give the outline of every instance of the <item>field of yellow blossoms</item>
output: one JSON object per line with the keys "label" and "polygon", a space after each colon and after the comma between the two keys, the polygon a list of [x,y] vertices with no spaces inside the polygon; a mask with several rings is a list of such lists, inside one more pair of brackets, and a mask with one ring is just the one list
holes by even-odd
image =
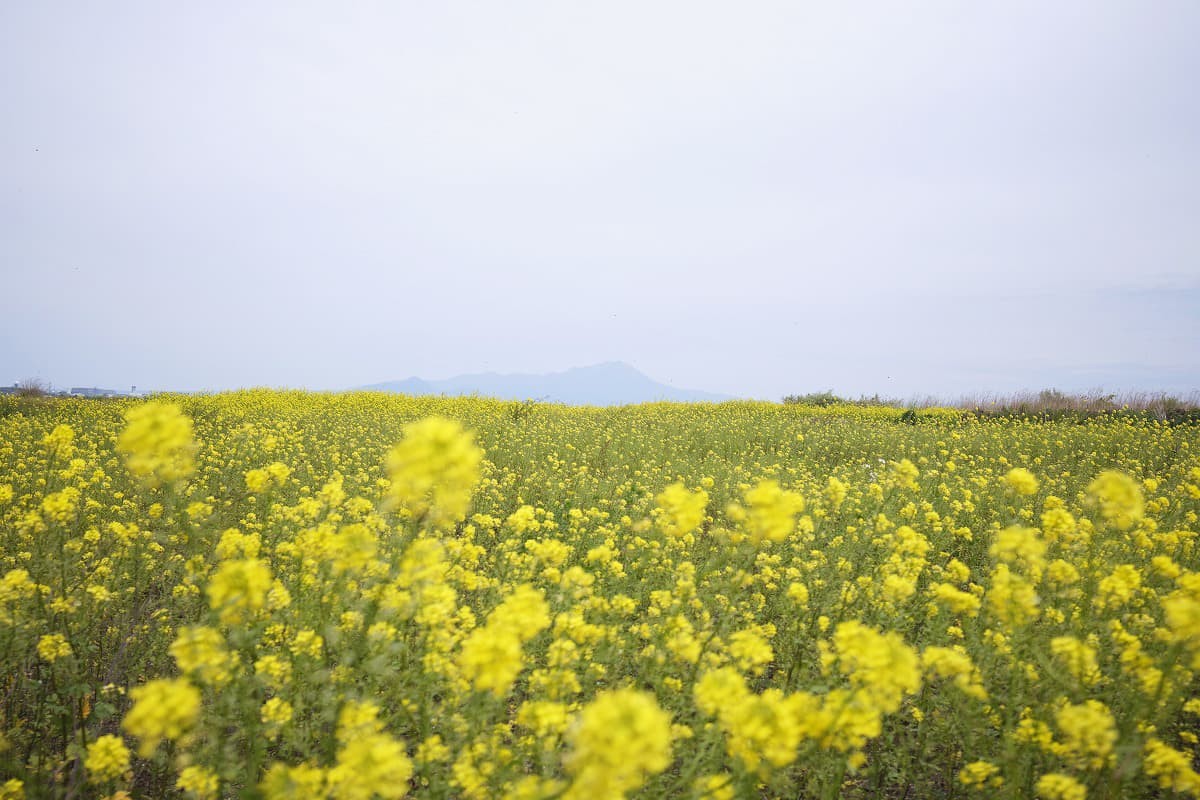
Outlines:
{"label": "field of yellow blossoms", "polygon": [[148,401],[4,400],[0,422],[0,798],[451,798],[1036,797],[1048,799],[1200,796],[1197,756],[1200,725],[1200,428],[1118,414],[1071,422],[976,418],[954,412],[742,403],[586,408],[480,400],[260,391],[207,396],[161,396]]}

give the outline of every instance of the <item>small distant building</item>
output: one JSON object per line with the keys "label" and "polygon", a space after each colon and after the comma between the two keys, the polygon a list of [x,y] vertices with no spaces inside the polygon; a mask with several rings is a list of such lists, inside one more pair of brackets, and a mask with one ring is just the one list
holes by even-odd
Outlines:
{"label": "small distant building", "polygon": [[116,390],[91,387],[72,387],[69,392],[70,396],[86,398],[108,398],[121,396],[121,393]]}
{"label": "small distant building", "polygon": [[20,390],[19,384],[14,383],[11,387],[0,387],[0,395],[11,395],[18,394]]}

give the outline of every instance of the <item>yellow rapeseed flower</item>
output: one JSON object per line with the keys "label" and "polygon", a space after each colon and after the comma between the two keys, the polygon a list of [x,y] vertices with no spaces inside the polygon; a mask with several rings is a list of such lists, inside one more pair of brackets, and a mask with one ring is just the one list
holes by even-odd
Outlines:
{"label": "yellow rapeseed flower", "polygon": [[219,778],[213,771],[202,766],[194,765],[183,768],[176,782],[176,787],[197,800],[214,800],[218,795],[220,783]]}
{"label": "yellow rapeseed flower", "polygon": [[328,796],[326,771],[317,766],[308,763],[292,766],[276,762],[267,770],[259,784],[264,796],[268,800],[296,800],[296,798],[324,798]]}
{"label": "yellow rapeseed flower", "polygon": [[490,692],[498,697],[504,696],[524,666],[524,660],[521,639],[514,630],[503,626],[485,625],[471,632],[463,643],[458,659],[458,664],[464,676],[479,691]]}
{"label": "yellow rapeseed flower", "polygon": [[277,697],[269,698],[263,705],[260,716],[264,724],[279,725],[283,725],[291,721],[294,712],[291,704]]}
{"label": "yellow rapeseed flower", "polygon": [[1169,746],[1156,737],[1152,737],[1144,746],[1143,767],[1146,774],[1155,780],[1159,788],[1200,798],[1200,776],[1192,766],[1193,760],[1191,754],[1181,752]]}
{"label": "yellow rapeseed flower", "polygon": [[1036,494],[1039,486],[1037,479],[1028,469],[1018,467],[1010,470],[1004,477],[1004,484],[1017,495],[1028,496]]}
{"label": "yellow rapeseed flower", "polygon": [[338,750],[336,765],[328,771],[328,780],[332,795],[340,800],[371,800],[378,797],[387,800],[403,797],[408,791],[408,783],[413,773],[413,766],[403,743],[384,733],[370,733],[353,737]]}
{"label": "yellow rapeseed flower", "polygon": [[270,569],[265,561],[251,558],[223,561],[210,580],[207,590],[210,607],[217,612],[222,623],[226,625],[235,625],[248,620],[265,606],[268,593],[272,588],[272,578]]}
{"label": "yellow rapeseed flower", "polygon": [[1098,665],[1096,649],[1072,636],[1060,636],[1051,640],[1050,647],[1052,653],[1066,668],[1069,673],[1084,686],[1093,686],[1103,678]]}
{"label": "yellow rapeseed flower", "polygon": [[224,637],[216,629],[205,626],[182,627],[169,649],[181,672],[194,678],[202,684],[222,685],[230,679],[235,661],[226,648]]}
{"label": "yellow rapeseed flower", "polygon": [[1065,704],[1056,713],[1056,722],[1062,738],[1055,748],[1058,754],[1078,769],[1100,769],[1112,765],[1115,760],[1114,749],[1118,736],[1116,724],[1107,706],[1098,700],[1086,700],[1083,704]]}
{"label": "yellow rapeseed flower", "polygon": [[185,679],[156,679],[130,690],[130,694],[133,704],[122,723],[122,727],[132,735],[140,739],[139,755],[148,759],[163,738],[174,740],[179,739],[191,729],[200,712],[201,700],[200,692]]}
{"label": "yellow rapeseed flower", "polygon": [[973,789],[981,790],[985,788],[998,788],[1003,785],[1004,780],[1000,773],[1000,769],[996,765],[984,760],[979,760],[968,764],[960,770],[957,777],[959,781],[963,786]]}
{"label": "yellow rapeseed flower", "polygon": [[158,401],[151,401],[133,407],[125,413],[126,425],[118,440],[118,449],[124,456],[128,470],[144,484],[151,487],[179,482],[194,473],[194,453],[196,449],[191,419],[183,414],[177,405]]}
{"label": "yellow rapeseed flower", "polygon": [[1085,800],[1087,794],[1085,786],[1072,776],[1061,773],[1049,773],[1040,777],[1035,786],[1035,795],[1043,800]]}
{"label": "yellow rapeseed flower", "polygon": [[667,537],[675,539],[680,538],[695,531],[705,519],[705,514],[709,498],[704,490],[690,491],[681,483],[676,482],[668,486],[656,496],[655,501],[658,509],[657,524]]}
{"label": "yellow rapeseed flower", "polygon": [[72,655],[72,648],[67,639],[62,634],[49,634],[41,636],[37,644],[37,651],[40,657],[48,663],[52,663],[59,659]]}
{"label": "yellow rapeseed flower", "polygon": [[66,424],[57,424],[53,430],[42,438],[41,443],[49,455],[59,462],[65,462],[70,459],[74,452],[73,442],[75,435],[73,428]]}
{"label": "yellow rapeseed flower", "polygon": [[458,422],[434,416],[406,425],[403,430],[403,439],[390,450],[387,461],[391,497],[415,516],[422,516],[435,525],[451,524],[465,517],[474,491],[479,481],[483,452],[474,442],[473,438]]}
{"label": "yellow rapeseed flower", "polygon": [[94,783],[101,783],[121,778],[130,768],[131,753],[121,738],[114,735],[102,735],[88,745],[84,765],[88,775],[88,780]]}
{"label": "yellow rapeseed flower", "polygon": [[670,765],[672,745],[671,716],[659,707],[653,695],[632,688],[601,692],[579,714],[577,722],[569,729],[567,736],[570,749],[563,762],[573,780],[564,797],[574,800],[620,798],[642,786],[648,776],[661,772]]}
{"label": "yellow rapeseed flower", "polygon": [[795,531],[795,516],[806,508],[801,494],[783,489],[777,481],[766,478],[744,493],[744,506],[735,504],[731,505],[727,512],[731,518],[737,521],[751,543],[759,545],[765,542],[783,542]]}
{"label": "yellow rapeseed flower", "polygon": [[892,465],[891,472],[892,484],[899,488],[914,490],[918,488],[917,479],[920,474],[918,467],[910,460],[906,458]]}
{"label": "yellow rapeseed flower", "polygon": [[893,713],[899,709],[903,696],[919,691],[921,683],[920,657],[914,649],[907,645],[899,634],[894,632],[883,633],[856,620],[839,623],[834,632],[832,652],[825,656],[826,661],[835,661],[841,671],[850,681],[851,685],[868,695],[883,713]]}
{"label": "yellow rapeseed flower", "polygon": [[1144,510],[1144,502],[1140,486],[1125,473],[1113,470],[1107,470],[1099,474],[1087,487],[1089,499],[1099,508],[1102,517],[1121,530],[1128,530],[1143,518]]}

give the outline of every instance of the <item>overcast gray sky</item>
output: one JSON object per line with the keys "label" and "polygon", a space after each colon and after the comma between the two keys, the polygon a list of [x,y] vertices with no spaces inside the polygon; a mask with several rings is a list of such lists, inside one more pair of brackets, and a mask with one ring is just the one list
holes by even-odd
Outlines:
{"label": "overcast gray sky", "polygon": [[677,386],[768,398],[810,390],[907,395],[1001,392],[1027,388],[1200,390],[1200,2],[808,3],[615,2],[155,2],[8,2],[0,5],[0,384],[36,376],[60,386],[214,389],[259,385],[337,389],[414,375],[434,379],[471,371],[545,371],[618,359]]}

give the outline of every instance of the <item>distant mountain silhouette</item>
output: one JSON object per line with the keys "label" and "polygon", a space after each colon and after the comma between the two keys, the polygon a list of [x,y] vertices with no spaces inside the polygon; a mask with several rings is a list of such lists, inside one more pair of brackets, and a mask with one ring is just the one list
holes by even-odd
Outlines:
{"label": "distant mountain silhouette", "polygon": [[509,374],[487,373],[463,375],[441,380],[425,380],[417,377],[359,387],[366,390],[382,391],[415,395],[476,395],[501,399],[522,400],[530,399],[576,405],[620,405],[665,400],[681,402],[720,401],[734,399],[729,396],[700,391],[680,389],[655,381],[629,365],[621,362],[609,362],[590,366],[573,368],[562,372],[543,374]]}

